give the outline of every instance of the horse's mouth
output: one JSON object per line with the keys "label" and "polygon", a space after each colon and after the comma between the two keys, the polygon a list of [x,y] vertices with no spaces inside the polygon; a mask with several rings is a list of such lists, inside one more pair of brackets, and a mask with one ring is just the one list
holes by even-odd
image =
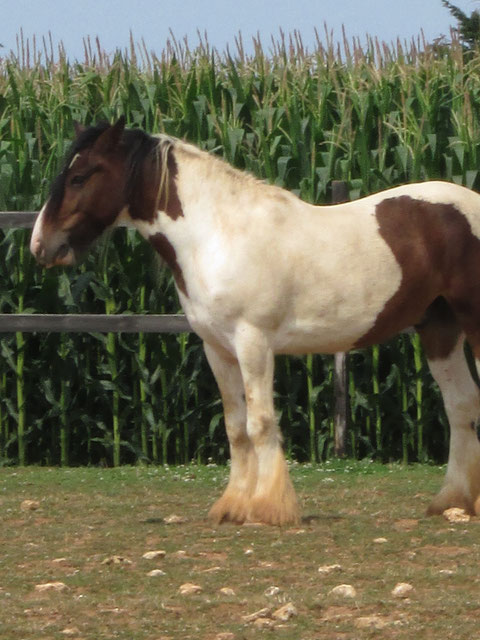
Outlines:
{"label": "horse's mouth", "polygon": [[63,243],[58,249],[54,255],[49,263],[45,265],[48,268],[55,266],[68,266],[74,264],[75,260],[75,254],[73,250],[68,243]]}

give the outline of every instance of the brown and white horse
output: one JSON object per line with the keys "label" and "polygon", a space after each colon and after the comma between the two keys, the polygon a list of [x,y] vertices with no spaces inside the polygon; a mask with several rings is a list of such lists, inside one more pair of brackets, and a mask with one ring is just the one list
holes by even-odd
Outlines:
{"label": "brown and white horse", "polygon": [[139,130],[126,130],[122,118],[116,124],[77,129],[77,135],[64,168],[54,182],[49,199],[40,212],[31,239],[31,251],[43,266],[71,265],[106,228],[128,221],[149,241],[172,270],[181,304],[194,330],[204,341],[205,351],[222,395],[231,456],[231,472],[227,489],[209,512],[215,521],[260,521],[273,524],[296,523],[300,514],[286,466],[273,404],[274,354],[334,353],[381,342],[412,324],[420,333],[433,376],[441,389],[451,428],[449,460],[444,486],[428,508],[433,515],[455,505],[473,513],[480,510],[480,447],[475,426],[480,414],[480,396],[467,367],[462,345],[466,336],[476,357],[480,359],[480,196],[466,188],[438,181],[399,187],[346,204],[317,207],[305,203],[289,192],[266,184],[181,141],[166,136],[152,137]]}

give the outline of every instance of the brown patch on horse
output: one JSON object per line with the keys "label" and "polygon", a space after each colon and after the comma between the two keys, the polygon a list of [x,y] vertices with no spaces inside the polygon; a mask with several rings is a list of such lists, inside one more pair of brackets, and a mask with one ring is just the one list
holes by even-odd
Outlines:
{"label": "brown patch on horse", "polygon": [[[380,234],[391,249],[402,271],[401,286],[380,312],[374,325],[354,346],[361,347],[384,341],[408,326],[420,324],[432,302],[440,296],[444,296],[463,327],[468,332],[468,324],[472,324],[472,294],[477,315],[480,313],[480,287],[472,288],[472,273],[478,273],[480,282],[480,240],[473,235],[467,218],[453,205],[428,202],[405,196],[387,198],[377,205],[376,212]],[[432,346],[432,352],[437,352],[439,347]]]}
{"label": "brown patch on horse", "polygon": [[[178,172],[178,167],[171,146],[164,155],[160,152],[153,154],[143,161],[142,174],[130,198],[129,205],[130,214],[132,218],[151,222],[155,220],[158,210],[165,212],[173,221],[185,215],[179,198],[176,181]],[[167,157],[166,178],[164,184],[161,183],[162,168],[161,163],[164,157]]]}
{"label": "brown patch on horse", "polygon": [[153,245],[155,249],[170,268],[173,274],[176,283],[178,287],[183,294],[188,297],[187,289],[182,270],[177,260],[177,257],[175,249],[166,236],[162,233],[157,233],[149,238],[149,242]]}
{"label": "brown patch on horse", "polygon": [[428,359],[432,360],[439,359],[446,359],[453,351],[458,341],[461,331],[458,321],[453,310],[443,297],[438,297],[427,309],[425,315],[420,324],[415,327],[420,336],[425,353]]}
{"label": "brown patch on horse", "polygon": [[167,163],[167,169],[168,183],[167,188],[162,190],[159,203],[160,210],[164,211],[168,216],[174,220],[184,216],[183,209],[179,198],[176,184],[176,180],[178,172],[178,167],[171,148],[168,150]]}

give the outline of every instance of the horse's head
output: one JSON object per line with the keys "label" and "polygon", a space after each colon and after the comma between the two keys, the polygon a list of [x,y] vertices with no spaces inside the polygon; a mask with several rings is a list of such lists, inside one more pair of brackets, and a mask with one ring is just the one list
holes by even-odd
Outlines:
{"label": "horse's head", "polygon": [[38,262],[46,266],[74,264],[76,260],[106,228],[114,224],[126,205],[126,183],[129,169],[125,144],[123,140],[125,121],[122,116],[114,125],[102,124],[87,128],[76,125],[77,138],[72,145],[64,167],[53,183],[50,194],[37,219],[33,230],[30,247]]}

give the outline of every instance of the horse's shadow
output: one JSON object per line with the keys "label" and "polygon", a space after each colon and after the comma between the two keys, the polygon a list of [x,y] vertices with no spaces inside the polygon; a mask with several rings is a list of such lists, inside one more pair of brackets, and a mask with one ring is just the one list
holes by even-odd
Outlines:
{"label": "horse's shadow", "polygon": [[346,519],[344,515],[327,514],[310,514],[301,517],[301,523],[306,525],[320,522],[325,521],[338,521]]}

